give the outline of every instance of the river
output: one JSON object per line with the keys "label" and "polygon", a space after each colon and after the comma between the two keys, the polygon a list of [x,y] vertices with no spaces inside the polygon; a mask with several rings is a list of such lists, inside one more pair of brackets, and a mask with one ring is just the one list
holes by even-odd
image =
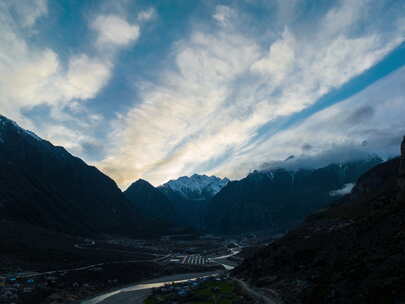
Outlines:
{"label": "river", "polygon": [[222,272],[219,271],[215,272],[201,273],[179,274],[170,276],[162,277],[152,280],[141,283],[140,284],[132,285],[109,292],[81,302],[81,304],[107,304],[130,303],[143,303],[143,300],[149,295],[152,288],[162,287],[166,284],[179,283],[204,277],[217,275]]}
{"label": "river", "polygon": [[[90,299],[81,302],[80,304],[123,304],[127,303],[138,304],[142,304],[149,295],[153,288],[161,287],[166,284],[179,283],[204,277],[217,275],[224,272],[222,271],[215,271],[217,272],[201,273],[179,274],[170,276],[162,277],[141,283],[117,289],[113,291],[105,293]],[[231,254],[209,259],[213,262],[222,265],[225,269],[225,271],[229,271],[233,269],[235,265],[230,265],[226,259],[239,253],[240,251],[233,248]]]}
{"label": "river", "polygon": [[[204,277],[214,276],[224,272],[222,271],[218,271],[214,272],[196,273],[184,274],[180,274],[162,277],[141,283],[114,290],[100,295],[90,299],[81,302],[81,304],[126,304],[124,303],[142,304],[146,298],[150,295],[153,288],[161,287],[166,284],[179,283]],[[230,270],[233,269],[233,266],[216,262],[223,265],[226,270]]]}

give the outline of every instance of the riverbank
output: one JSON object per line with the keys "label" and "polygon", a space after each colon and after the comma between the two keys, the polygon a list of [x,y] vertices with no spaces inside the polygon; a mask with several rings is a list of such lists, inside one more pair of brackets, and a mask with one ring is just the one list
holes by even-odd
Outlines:
{"label": "riverbank", "polygon": [[183,282],[189,280],[195,279],[203,277],[212,276],[224,273],[223,269],[217,271],[209,272],[191,273],[187,273],[171,275],[161,277],[149,280],[144,281],[139,283],[127,285],[127,286],[115,289],[92,298],[82,301],[78,301],[74,304],[109,304],[126,303],[126,301],[131,301],[131,303],[143,303],[143,301],[149,295],[152,288],[160,287],[166,284],[177,283]]}
{"label": "riverbank", "polygon": [[144,303],[147,304],[157,304],[176,303],[180,304],[195,303],[216,303],[220,304],[231,303],[247,304],[253,302],[251,298],[245,293],[237,282],[225,275],[221,276],[209,277],[172,285],[167,285],[153,290],[152,295],[147,298]]}

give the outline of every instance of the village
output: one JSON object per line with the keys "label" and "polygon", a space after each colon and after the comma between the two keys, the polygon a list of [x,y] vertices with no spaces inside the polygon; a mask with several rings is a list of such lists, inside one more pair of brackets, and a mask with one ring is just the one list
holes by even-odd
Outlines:
{"label": "village", "polygon": [[166,284],[166,285],[152,290],[152,294],[145,300],[145,304],[168,304],[203,303],[231,303],[236,304],[253,303],[252,298],[241,288],[237,282],[233,280],[226,274],[218,276],[212,276],[200,278],[193,280],[189,280],[185,282],[173,284]]}
{"label": "village", "polygon": [[[46,295],[48,299],[46,303],[53,303],[53,304],[77,300],[79,298],[87,295],[101,288],[109,288],[114,286],[119,283],[119,279],[115,278],[107,280],[101,284],[99,282],[91,283],[86,283],[81,280],[75,280],[75,276],[82,274],[85,272],[95,274],[103,272],[103,268],[96,266],[83,269],[69,271],[65,270],[39,274],[23,273],[17,275],[19,276],[0,277],[0,304],[36,303]],[[58,292],[62,290],[70,291],[76,291],[74,296],[69,295],[69,292]]]}

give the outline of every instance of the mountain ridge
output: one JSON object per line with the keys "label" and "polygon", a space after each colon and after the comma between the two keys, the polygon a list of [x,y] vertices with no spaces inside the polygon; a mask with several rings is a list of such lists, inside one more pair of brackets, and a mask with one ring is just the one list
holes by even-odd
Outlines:
{"label": "mountain ridge", "polygon": [[114,233],[128,234],[132,231],[138,231],[143,221],[121,192],[114,181],[93,166],[89,166],[81,159],[72,155],[62,147],[54,146],[49,142],[40,138],[35,134],[20,127],[13,121],[0,115],[0,165],[2,169],[0,173],[0,204],[2,211],[2,216],[40,226],[55,231],[80,235],[85,234]]}
{"label": "mountain ridge", "polygon": [[[361,174],[382,161],[378,158],[371,158],[366,160],[351,162],[344,164],[333,164],[317,169],[301,169],[292,171],[281,168],[254,171],[241,180],[228,183],[209,203],[206,218],[206,227],[213,232],[238,233],[268,230],[277,233],[287,230],[302,221],[307,214],[325,206],[335,199],[330,193],[340,190],[357,179]],[[230,214],[228,210],[234,210]]]}
{"label": "mountain ridge", "polygon": [[216,176],[210,176],[204,175],[194,174],[191,176],[182,176],[174,180],[171,180],[157,187],[162,191],[166,193],[170,196],[170,192],[173,192],[187,200],[206,200],[211,198],[217,193],[229,182],[229,178],[220,178]]}
{"label": "mountain ridge", "polygon": [[175,225],[175,212],[173,204],[163,193],[152,185],[147,181],[143,179],[139,179],[133,183],[123,192],[126,198],[134,204],[137,209],[141,212],[143,216],[156,219],[164,222],[169,225]]}
{"label": "mountain ridge", "polygon": [[306,221],[281,238],[259,250],[234,270],[233,274],[246,280],[259,287],[272,290],[280,296],[282,301],[287,304],[348,303],[401,303],[405,301],[405,293],[403,288],[405,281],[405,252],[403,246],[405,242],[405,182],[405,136],[401,145],[401,156],[381,163],[361,175],[352,191],[326,209],[318,211],[307,217]]}

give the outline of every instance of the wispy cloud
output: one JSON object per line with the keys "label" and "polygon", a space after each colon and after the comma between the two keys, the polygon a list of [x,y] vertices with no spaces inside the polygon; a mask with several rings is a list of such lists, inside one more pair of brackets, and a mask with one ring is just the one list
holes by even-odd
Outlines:
{"label": "wispy cloud", "polygon": [[145,22],[149,21],[155,17],[156,17],[156,11],[152,8],[151,7],[147,9],[140,12],[137,16],[137,20],[140,22]]}
{"label": "wispy cloud", "polygon": [[[119,117],[111,137],[113,144],[106,159],[98,164],[123,186],[142,176],[157,184],[171,178],[197,171],[237,177],[267,158],[277,157],[283,147],[275,148],[272,143],[266,141],[260,145],[251,142],[263,125],[298,112],[313,104],[323,95],[339,87],[357,75],[364,72],[401,43],[404,38],[405,28],[396,26],[400,23],[400,15],[388,12],[384,17],[384,21],[377,24],[368,21],[381,12],[371,8],[377,1],[341,1],[329,9],[319,20],[305,24],[305,33],[296,31],[294,27],[284,25],[280,31],[268,34],[268,43],[263,44],[264,38],[246,35],[246,24],[241,24],[239,20],[248,20],[249,16],[234,7],[219,5],[212,11],[212,24],[195,24],[189,36],[176,42],[172,49],[170,65],[162,68],[158,81],[138,84],[141,98],[128,113]],[[286,8],[283,2],[279,2],[279,15],[273,18],[280,18],[286,14],[293,15],[297,7],[291,6]],[[241,164],[250,158],[250,163],[242,170]],[[226,155],[226,164],[217,163]],[[301,149],[303,142],[294,145]]]}
{"label": "wispy cloud", "polygon": [[[405,127],[401,113],[405,110],[405,68],[402,68],[387,77],[380,80],[358,94],[340,103],[318,112],[304,121],[278,133],[249,149],[236,153],[221,166],[214,170],[229,176],[240,177],[247,172],[256,168],[288,167],[292,169],[321,167],[335,161],[345,161],[364,158],[371,153],[376,153],[383,157],[389,157],[399,154],[399,147],[402,137],[405,133]],[[289,155],[296,155],[294,159],[284,162]]]}
{"label": "wispy cloud", "polygon": [[2,9],[13,9],[17,16],[19,22],[23,28],[30,28],[36,23],[37,19],[44,15],[46,15],[48,11],[47,6],[47,0],[18,1],[3,0]]}

